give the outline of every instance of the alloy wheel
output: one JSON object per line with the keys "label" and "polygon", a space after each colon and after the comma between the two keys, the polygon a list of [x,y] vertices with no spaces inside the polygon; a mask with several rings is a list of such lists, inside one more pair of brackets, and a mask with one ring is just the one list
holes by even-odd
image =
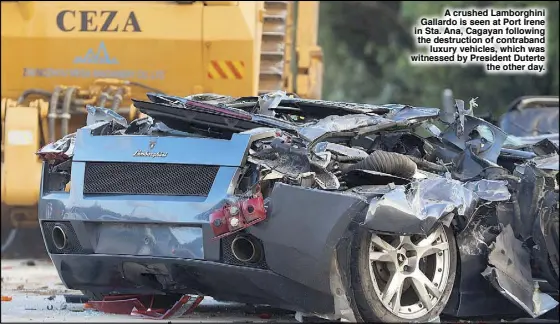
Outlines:
{"label": "alloy wheel", "polygon": [[432,310],[437,304],[441,298],[449,280],[450,259],[449,244],[444,227],[440,226],[427,237],[415,236],[393,236],[372,234],[369,255],[371,265],[369,269],[376,295],[386,309],[400,318],[412,320],[420,318]]}

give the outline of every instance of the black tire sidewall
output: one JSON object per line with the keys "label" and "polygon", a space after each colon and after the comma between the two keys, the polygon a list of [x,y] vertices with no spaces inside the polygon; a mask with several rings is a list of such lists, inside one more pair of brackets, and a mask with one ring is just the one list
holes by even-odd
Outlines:
{"label": "black tire sidewall", "polygon": [[[386,309],[375,293],[374,284],[370,276],[370,270],[369,251],[372,233],[361,227],[354,238],[351,257],[352,259],[351,276],[353,292],[355,297],[356,307],[364,321],[369,322],[409,322],[410,320],[393,315],[390,311]],[[454,234],[451,228],[444,226],[445,231],[449,242],[450,265],[448,282],[440,300],[436,306],[429,312],[425,315],[413,321],[415,322],[427,322],[433,319],[440,314],[445,307],[453,290],[456,274],[458,255],[456,242]]]}

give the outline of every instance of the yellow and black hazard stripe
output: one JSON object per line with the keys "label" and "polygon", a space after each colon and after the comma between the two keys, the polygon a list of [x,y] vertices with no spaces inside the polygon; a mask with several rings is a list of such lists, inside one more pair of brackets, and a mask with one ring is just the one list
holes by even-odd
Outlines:
{"label": "yellow and black hazard stripe", "polygon": [[211,60],[208,66],[208,77],[211,79],[239,80],[244,79],[245,69],[245,65],[243,61],[219,60]]}

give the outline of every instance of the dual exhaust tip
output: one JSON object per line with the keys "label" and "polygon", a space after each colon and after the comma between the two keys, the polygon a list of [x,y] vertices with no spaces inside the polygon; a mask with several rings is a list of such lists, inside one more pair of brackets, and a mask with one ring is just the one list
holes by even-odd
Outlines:
{"label": "dual exhaust tip", "polygon": [[239,235],[232,241],[231,246],[231,250],[235,259],[241,262],[246,263],[256,263],[262,260],[263,256],[263,249],[262,244],[255,239],[249,236],[243,235]]}
{"label": "dual exhaust tip", "polygon": [[[256,263],[262,260],[263,252],[262,244],[253,238],[245,235],[239,235],[231,242],[231,250],[236,260],[245,263]],[[55,248],[59,250],[63,250],[68,247],[68,237],[66,233],[66,229],[64,225],[55,225],[51,233],[52,241]]]}

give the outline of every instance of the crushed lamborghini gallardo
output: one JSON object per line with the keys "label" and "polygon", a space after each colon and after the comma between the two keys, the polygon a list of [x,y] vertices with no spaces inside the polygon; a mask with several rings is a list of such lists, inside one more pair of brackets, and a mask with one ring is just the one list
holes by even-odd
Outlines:
{"label": "crushed lamborghini gallardo", "polygon": [[233,98],[211,94],[182,97],[148,93],[148,101],[134,100],[134,104],[145,116],[130,123],[109,109],[88,107],[88,125],[37,152],[44,161],[39,216],[46,247],[66,287],[81,290],[94,300],[123,293],[168,296],[187,294],[208,295],[220,300],[269,305],[325,318],[355,321],[429,321],[443,313],[458,316],[510,315],[538,317],[556,307],[558,288],[558,147],[546,139],[530,146],[507,148],[506,134],[495,126],[473,116],[462,100],[456,100],[455,113],[442,118],[438,109],[396,105],[374,105],[306,100],[276,92],[258,97]]}

